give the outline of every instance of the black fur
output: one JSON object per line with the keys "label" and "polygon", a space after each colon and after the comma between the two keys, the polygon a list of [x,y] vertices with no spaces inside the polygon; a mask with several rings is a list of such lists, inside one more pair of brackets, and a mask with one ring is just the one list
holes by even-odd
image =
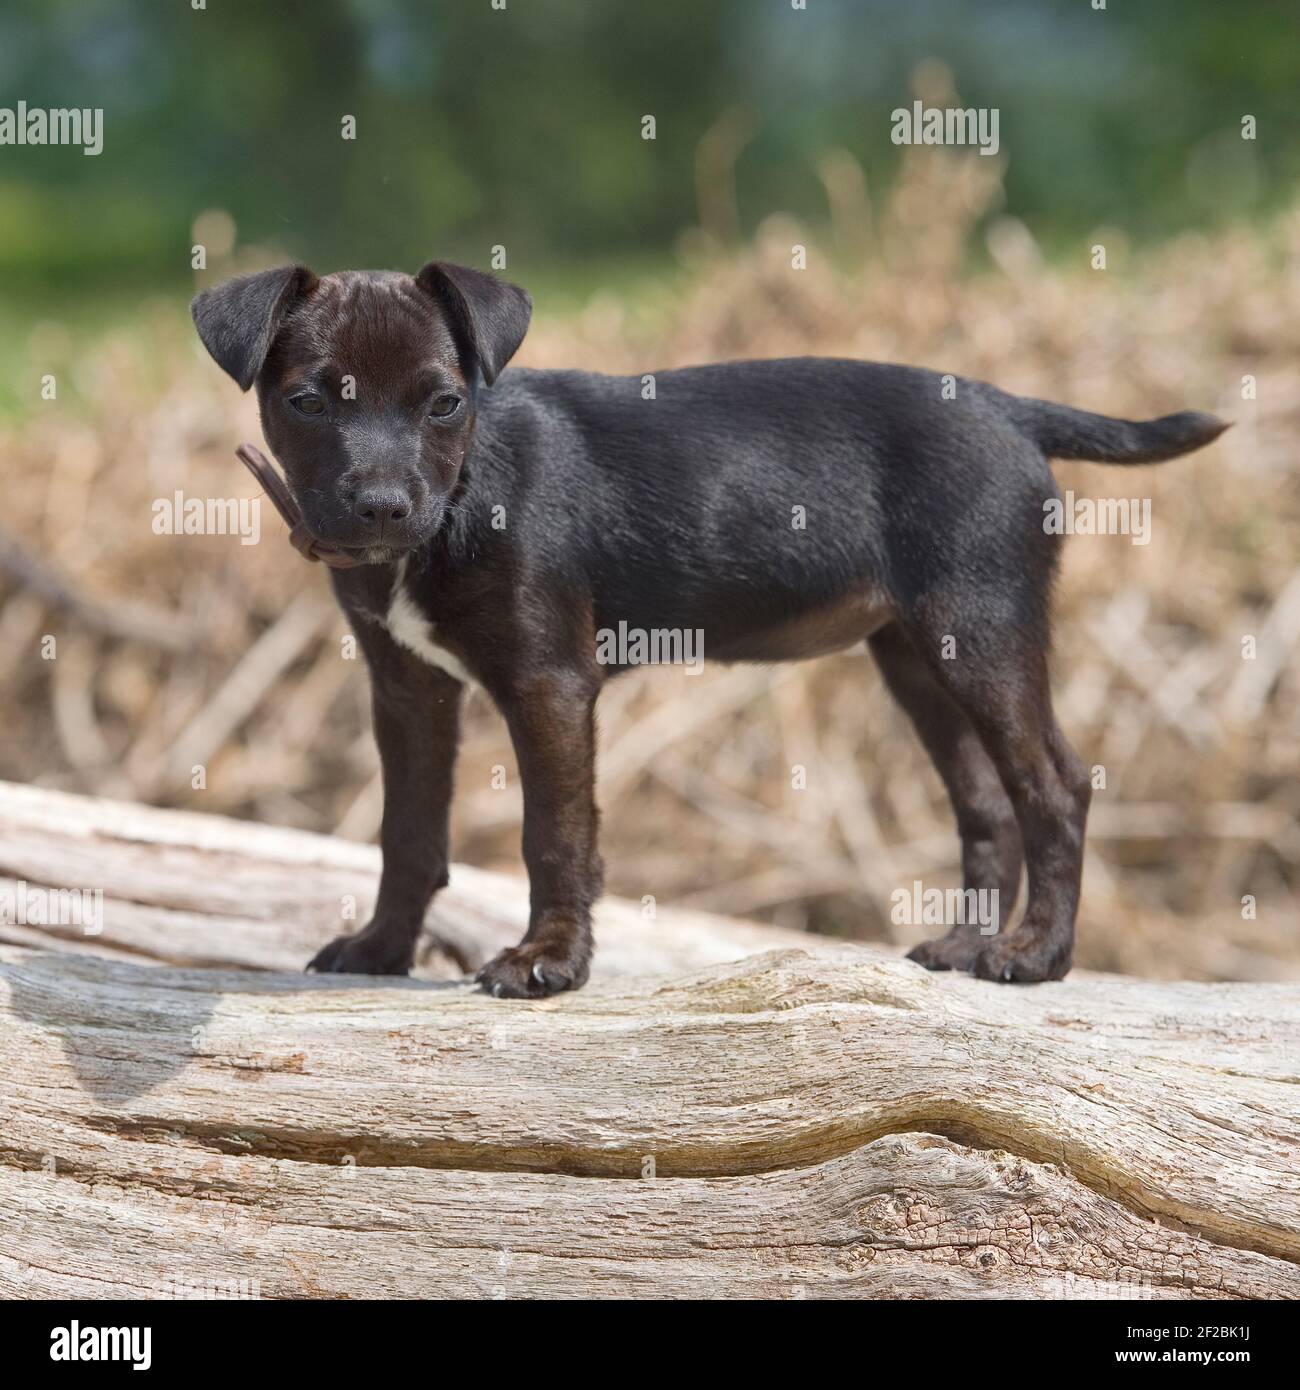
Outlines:
{"label": "black fur", "polygon": [[[652,394],[642,377],[503,369],[528,327],[528,295],[478,272],[434,262],[417,276],[353,272],[317,280],[298,267],[220,286],[195,300],[196,325],[215,358],[245,387],[256,377],[264,428],[315,535],[372,562],[331,576],[339,599],[360,635],[373,678],[375,722],[385,779],[384,870],[375,917],[362,933],[333,941],[312,962],[314,969],[388,973],[409,969],[430,896],[447,880],[447,823],[462,674],[469,673],[497,702],[515,743],[524,789],[523,847],[533,893],[529,934],[481,973],[493,993],[531,997],[581,985],[589,972],[591,906],[602,888],[594,791],[594,709],[602,682],[619,668],[596,659],[601,630],[702,630],[705,656],[726,661],[796,659],[866,641],[946,781],[962,838],[964,887],[998,890],[1004,929],[1027,862],[1029,902],[1020,926],[986,937],[964,925],[912,952],[921,963],[1010,981],[1061,978],[1070,965],[1090,779],[1053,720],[1047,672],[1050,591],[1061,539],[1044,528],[1044,502],[1057,496],[1049,455],[1133,463],[1168,458],[1207,443],[1225,426],[1196,412],[1136,424],[1009,395],[991,386],[914,368],[825,359],[740,362],[654,373]],[[406,591],[444,655],[441,670],[396,639],[386,618],[398,589]]]}

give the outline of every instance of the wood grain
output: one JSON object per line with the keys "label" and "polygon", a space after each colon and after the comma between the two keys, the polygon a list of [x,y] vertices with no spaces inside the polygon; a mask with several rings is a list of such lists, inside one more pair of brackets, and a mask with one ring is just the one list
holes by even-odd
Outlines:
{"label": "wood grain", "polygon": [[599,971],[582,994],[534,1003],[488,999],[455,976],[517,934],[526,909],[523,881],[458,868],[430,923],[452,951],[430,950],[423,978],[393,981],[288,973],[339,927],[339,900],[374,894],[375,852],[321,837],[0,784],[0,870],[6,881],[104,889],[104,932],[0,925],[0,1295],[149,1296],[240,1293],[271,1297],[1300,1297],[1300,990],[1293,986],[1160,984],[1098,977],[1018,990],[925,971],[885,953],[702,915],[607,902],[598,917]]}

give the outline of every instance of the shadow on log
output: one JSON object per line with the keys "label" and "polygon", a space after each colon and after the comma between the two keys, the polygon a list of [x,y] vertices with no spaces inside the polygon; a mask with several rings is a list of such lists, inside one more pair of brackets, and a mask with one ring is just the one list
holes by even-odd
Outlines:
{"label": "shadow on log", "polygon": [[131,1297],[235,1293],[275,1297],[1208,1297],[1300,1297],[1300,1012],[1297,986],[1156,984],[1106,977],[1017,989],[927,972],[883,952],[712,917],[606,902],[598,915],[598,969],[585,992],[536,1003],[490,1000],[461,980],[462,971],[518,938],[527,914],[523,880],[458,868],[432,914],[420,978],[393,981],[296,973],[354,899],[363,922],[379,862],[373,849],[311,835],[0,784],[0,894],[13,908],[21,886],[103,890],[103,932],[37,924],[0,924],[0,1295]]}

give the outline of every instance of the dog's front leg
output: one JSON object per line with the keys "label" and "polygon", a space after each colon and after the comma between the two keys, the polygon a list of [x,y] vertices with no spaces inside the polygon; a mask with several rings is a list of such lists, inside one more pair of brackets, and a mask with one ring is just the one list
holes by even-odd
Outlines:
{"label": "dog's front leg", "polygon": [[309,963],[308,970],[365,974],[404,974],[410,969],[426,911],[435,891],[447,883],[449,810],[458,737],[461,684],[396,646],[383,634],[366,633],[362,642],[371,670],[374,729],[381,760],[384,795],[381,840],[383,863],[378,898],[372,919],[360,932],[333,940]]}
{"label": "dog's front leg", "polygon": [[497,996],[537,998],[580,987],[587,980],[592,947],[590,911],[601,890],[602,871],[597,845],[598,815],[595,803],[595,743],[594,708],[600,682],[584,673],[563,673],[540,675],[497,698],[513,740],[523,785],[523,853],[530,879],[530,926],[520,946],[499,953],[478,975],[484,989]]}

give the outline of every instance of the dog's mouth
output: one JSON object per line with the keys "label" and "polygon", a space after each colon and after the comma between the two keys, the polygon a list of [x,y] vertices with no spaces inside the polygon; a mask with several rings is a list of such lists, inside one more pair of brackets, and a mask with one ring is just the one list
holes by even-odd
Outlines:
{"label": "dog's mouth", "polygon": [[317,525],[310,519],[304,518],[303,525],[311,537],[318,553],[328,552],[345,557],[352,564],[388,564],[410,555],[427,543],[430,537],[421,530],[415,534],[399,532],[391,537],[383,531],[374,536],[332,535],[330,525]]}
{"label": "dog's mouth", "polygon": [[409,555],[418,548],[416,544],[367,544],[358,546],[344,545],[328,542],[331,548],[345,554],[357,564],[379,565],[392,564]]}
{"label": "dog's mouth", "polygon": [[352,533],[336,537],[329,534],[331,528],[328,524],[318,528],[310,519],[305,519],[305,524],[320,550],[329,550],[346,557],[353,564],[392,564],[428,545],[437,536],[445,514],[444,508],[438,507],[432,516],[422,516],[412,524],[394,528],[395,533],[390,535],[386,527],[369,536]]}
{"label": "dog's mouth", "polygon": [[437,532],[443,514],[440,508],[434,517],[423,515],[401,524],[373,528],[369,530],[342,525],[328,515],[322,518],[304,515],[304,524],[319,550],[328,550],[345,557],[354,564],[378,564],[393,563],[427,545]]}

